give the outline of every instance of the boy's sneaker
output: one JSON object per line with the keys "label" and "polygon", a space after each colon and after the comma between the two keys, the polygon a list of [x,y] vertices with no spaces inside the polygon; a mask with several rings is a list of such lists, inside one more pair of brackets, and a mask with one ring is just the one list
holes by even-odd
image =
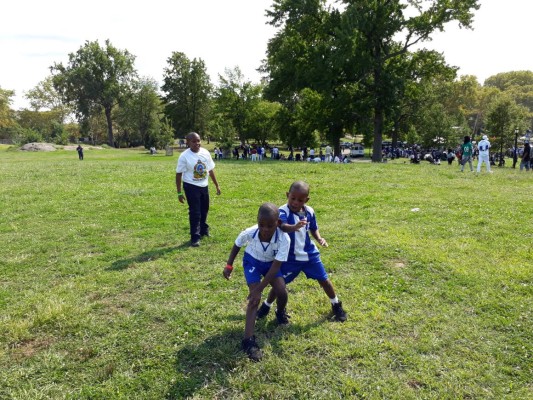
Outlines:
{"label": "boy's sneaker", "polygon": [[268,306],[263,302],[257,312],[256,317],[257,319],[261,319],[267,316],[271,308],[271,307]]}
{"label": "boy's sneaker", "polygon": [[261,350],[257,344],[255,340],[255,336],[246,339],[242,339],[242,350],[247,353],[249,358],[253,361],[260,361],[262,357],[262,353]]}
{"label": "boy's sneaker", "polygon": [[276,310],[275,312],[277,321],[279,325],[285,325],[289,324],[289,319],[291,317],[287,314],[285,309],[281,310]]}
{"label": "boy's sneaker", "polygon": [[346,321],[347,317],[347,315],[342,306],[342,302],[339,301],[338,303],[334,304],[332,304],[332,308],[334,316],[334,319],[337,321],[342,322]]}

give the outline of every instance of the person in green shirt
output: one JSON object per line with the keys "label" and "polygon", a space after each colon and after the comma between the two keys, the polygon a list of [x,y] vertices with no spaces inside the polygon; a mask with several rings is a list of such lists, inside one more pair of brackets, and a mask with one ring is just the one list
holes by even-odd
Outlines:
{"label": "person in green shirt", "polygon": [[464,142],[461,146],[461,173],[462,171],[463,173],[465,164],[468,162],[470,167],[470,171],[473,172],[472,158],[473,154],[473,146],[471,142],[471,140],[469,136],[465,136],[464,138]]}

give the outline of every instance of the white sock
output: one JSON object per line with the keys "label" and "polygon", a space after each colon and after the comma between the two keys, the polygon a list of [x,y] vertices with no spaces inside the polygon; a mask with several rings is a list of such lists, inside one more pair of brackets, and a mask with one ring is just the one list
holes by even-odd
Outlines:
{"label": "white sock", "polygon": [[264,302],[264,303],[267,307],[271,308],[273,303],[268,303],[266,299]]}
{"label": "white sock", "polygon": [[335,304],[337,304],[339,301],[338,297],[336,295],[334,298],[330,298],[330,301],[332,305]]}

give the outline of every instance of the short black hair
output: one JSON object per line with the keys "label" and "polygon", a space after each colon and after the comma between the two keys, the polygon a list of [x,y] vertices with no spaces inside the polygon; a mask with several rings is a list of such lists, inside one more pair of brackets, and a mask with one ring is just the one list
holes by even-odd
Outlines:
{"label": "short black hair", "polygon": [[303,181],[296,181],[292,183],[290,187],[289,192],[295,191],[303,193],[309,194],[310,190],[309,184]]}
{"label": "short black hair", "polygon": [[263,219],[278,219],[279,217],[279,211],[278,207],[274,204],[269,202],[266,202],[261,205],[258,212],[258,217],[257,215],[258,220]]}

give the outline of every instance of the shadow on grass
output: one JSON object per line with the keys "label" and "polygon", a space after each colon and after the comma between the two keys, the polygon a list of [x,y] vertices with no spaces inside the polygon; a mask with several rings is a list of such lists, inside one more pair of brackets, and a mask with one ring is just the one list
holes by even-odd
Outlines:
{"label": "shadow on grass", "polygon": [[127,269],[136,264],[152,261],[156,260],[161,257],[168,253],[174,252],[174,251],[186,249],[190,247],[189,242],[182,243],[184,244],[176,246],[164,248],[159,248],[144,252],[134,257],[118,260],[114,261],[106,270],[111,271],[116,271],[123,270]]}
{"label": "shadow on grass", "polygon": [[[176,378],[174,383],[167,393],[166,399],[173,399],[194,398],[199,389],[209,386],[224,388],[229,386],[228,378],[234,369],[240,366],[247,361],[247,356],[240,348],[245,322],[243,316],[232,318],[242,320],[242,329],[231,329],[220,334],[209,337],[202,343],[188,345],[179,350],[176,355]],[[279,357],[283,356],[284,350],[283,342],[286,335],[298,335],[328,321],[325,316],[316,321],[304,325],[296,323],[281,327],[273,320],[260,320],[256,325],[256,333],[260,347],[264,347],[266,341],[270,344],[273,354]],[[272,355],[265,354],[262,362],[269,362],[265,360]]]}
{"label": "shadow on grass", "polygon": [[207,338],[203,343],[187,345],[177,352],[176,357],[176,378],[175,382],[168,392],[166,398],[169,399],[181,399],[193,397],[197,390],[205,386],[214,382],[218,385],[223,386],[227,386],[227,379],[232,370],[236,367],[237,363],[241,357],[239,356],[240,350],[239,346],[242,338],[242,329],[235,329]]}

